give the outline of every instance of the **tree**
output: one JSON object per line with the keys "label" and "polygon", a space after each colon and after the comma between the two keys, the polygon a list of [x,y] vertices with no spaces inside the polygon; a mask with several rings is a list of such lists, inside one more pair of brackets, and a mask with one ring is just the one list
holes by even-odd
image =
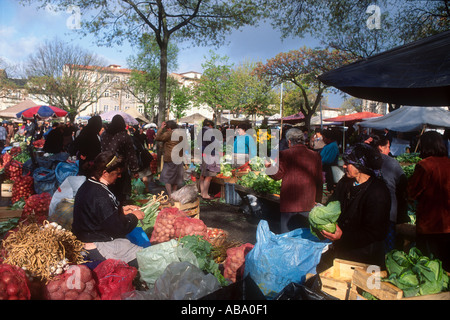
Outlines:
{"label": "tree", "polygon": [[48,105],[52,105],[67,111],[71,121],[74,121],[77,114],[96,102],[108,88],[105,73],[105,69],[103,60],[91,53],[77,46],[67,44],[56,38],[51,41],[45,41],[42,45],[37,48],[35,53],[31,54],[27,59],[25,68],[28,79],[27,87],[30,93],[36,95]]}
{"label": "tree", "polygon": [[363,110],[363,103],[362,99],[354,97],[350,97],[343,102],[340,109],[345,113],[352,112],[362,112]]}
{"label": "tree", "polygon": [[[159,60],[160,56],[159,47],[152,35],[144,33],[136,46],[137,51],[136,55],[130,56],[127,61],[129,66],[132,70],[130,78],[124,89],[135,97],[138,102],[144,106],[144,116],[152,119],[156,113],[155,107],[158,103],[160,76],[160,65]],[[178,48],[174,45],[169,45],[168,52],[168,69],[175,69],[177,65]]]}
{"label": "tree", "polygon": [[221,117],[222,110],[232,110],[234,107],[232,98],[233,94],[232,77],[231,78],[232,70],[232,64],[228,64],[228,57],[226,56],[222,57],[210,50],[210,58],[202,64],[203,72],[202,76],[198,81],[194,88],[196,99],[196,104],[206,104],[213,110],[214,116],[216,119]]}
{"label": "tree", "polygon": [[302,37],[308,34],[321,41],[326,46],[349,52],[359,57],[367,57],[406,43],[450,29],[450,0],[434,1],[386,0],[379,0],[375,2],[371,0],[329,0],[325,1],[307,0],[285,0],[275,1],[261,0],[263,5],[271,5],[271,10],[267,12],[273,22],[273,26],[281,31],[285,37],[289,35]]}
{"label": "tree", "polygon": [[96,35],[98,45],[111,46],[115,44],[122,44],[126,39],[131,43],[136,42],[142,34],[152,32],[160,49],[160,70],[159,109],[158,124],[163,123],[166,108],[167,86],[167,62],[169,41],[188,41],[195,45],[220,45],[231,30],[240,28],[245,25],[253,25],[258,22],[263,8],[258,5],[255,0],[229,1],[203,0],[158,0],[150,1],[116,0],[112,1],[98,0],[21,0],[22,3],[39,3],[41,8],[51,3],[56,9],[65,10],[70,6],[78,6],[84,18],[81,22],[80,32],[84,35],[90,33]]}
{"label": "tree", "polygon": [[17,84],[17,83],[12,80],[8,77],[9,75],[9,71],[13,68],[2,59],[0,57],[0,98],[4,98],[9,96],[20,88]]}
{"label": "tree", "polygon": [[171,96],[172,96],[170,106],[170,108],[176,119],[178,120],[186,115],[186,112],[190,107],[193,100],[192,90],[188,87],[182,86],[177,83],[174,87]]}
{"label": "tree", "polygon": [[312,49],[304,47],[299,50],[292,50],[286,53],[280,53],[274,58],[268,60],[266,64],[259,62],[254,72],[262,79],[265,79],[275,86],[285,82],[290,82],[295,85],[300,89],[304,103],[299,106],[299,110],[305,117],[305,123],[309,131],[310,128],[310,121],[321,101],[323,95],[327,87],[316,77],[324,72],[331,70],[348,63],[352,61],[352,56],[335,50],[321,49]]}
{"label": "tree", "polygon": [[278,98],[268,82],[265,81],[253,73],[257,63],[246,61],[241,64],[232,70],[231,74],[232,96],[232,104],[235,106],[233,111],[236,113],[243,113],[249,116],[263,115],[267,115],[273,112],[272,107],[276,102]]}

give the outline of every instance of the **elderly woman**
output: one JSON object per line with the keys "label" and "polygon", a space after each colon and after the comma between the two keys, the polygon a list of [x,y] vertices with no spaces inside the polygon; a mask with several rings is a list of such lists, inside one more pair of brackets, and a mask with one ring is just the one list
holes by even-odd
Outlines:
{"label": "elderly woman", "polygon": [[450,252],[449,248],[450,244],[450,162],[442,135],[435,131],[430,131],[423,134],[420,139],[420,155],[423,160],[418,163],[412,176],[408,182],[408,193],[411,198],[417,201],[416,219],[417,235],[416,244],[425,256],[431,254],[442,261],[444,270],[450,270]]}
{"label": "elderly woman", "polygon": [[338,183],[334,192],[329,201],[340,201],[341,213],[338,219],[335,233],[330,233],[326,231],[322,231],[323,236],[333,241],[333,254],[338,258],[370,264],[384,265],[384,242],[387,235],[389,226],[391,202],[389,190],[384,182],[379,176],[379,171],[382,166],[382,158],[379,151],[365,143],[361,143],[348,150],[343,156],[345,175]]}
{"label": "elderly woman", "polygon": [[[286,134],[289,148],[280,152],[279,157],[278,171],[270,176],[275,180],[282,180],[280,195],[280,207],[281,225],[280,232],[284,233],[297,228],[308,227],[308,216],[309,212],[314,206],[316,201],[320,202],[322,198],[322,191],[323,187],[321,158],[317,152],[311,150],[305,146],[305,138],[303,132],[298,129],[290,129]],[[270,163],[266,161],[266,168],[270,167]]]}
{"label": "elderly woman", "polygon": [[110,189],[122,172],[125,163],[112,152],[102,152],[95,158],[93,166],[91,169],[92,174],[83,184],[78,190],[75,197],[72,230],[75,236],[81,241],[85,243],[85,248],[89,252],[87,260],[99,261],[107,259],[116,259],[121,260],[133,266],[137,266],[136,259],[136,252],[142,248],[131,243],[126,237],[137,225],[138,221],[144,218],[144,213],[136,206],[122,206]]}

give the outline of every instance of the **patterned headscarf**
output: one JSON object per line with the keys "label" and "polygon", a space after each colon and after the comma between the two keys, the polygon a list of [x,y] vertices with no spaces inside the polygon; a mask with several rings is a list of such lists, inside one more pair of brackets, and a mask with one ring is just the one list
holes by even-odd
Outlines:
{"label": "patterned headscarf", "polygon": [[357,168],[361,172],[373,176],[377,177],[381,177],[381,169],[383,161],[381,154],[378,150],[365,143],[360,143],[347,149],[343,156],[344,163],[351,164]]}

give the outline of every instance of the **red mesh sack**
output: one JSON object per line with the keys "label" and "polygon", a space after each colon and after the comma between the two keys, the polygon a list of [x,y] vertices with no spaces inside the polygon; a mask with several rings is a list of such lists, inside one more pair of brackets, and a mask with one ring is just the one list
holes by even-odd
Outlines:
{"label": "red mesh sack", "polygon": [[34,195],[34,181],[33,177],[29,175],[25,175],[18,178],[16,180],[13,185],[12,192],[12,196],[11,201],[13,204],[22,199],[26,201],[33,193]]}
{"label": "red mesh sack", "polygon": [[137,269],[120,260],[108,259],[99,264],[94,270],[94,273],[97,278],[98,288],[101,300],[122,300],[122,294],[130,292],[135,290],[132,282],[137,274]]}
{"label": "red mesh sack", "polygon": [[45,287],[45,297],[49,300],[99,300],[99,296],[95,279],[91,270],[86,265],[71,265],[64,273],[47,283]]}
{"label": "red mesh sack", "polygon": [[154,244],[165,242],[175,238],[175,229],[174,224],[176,219],[180,217],[186,217],[186,215],[177,208],[169,207],[161,209],[155,221],[155,223],[150,240],[151,243]]}
{"label": "red mesh sack", "polygon": [[224,277],[234,282],[242,279],[244,274],[245,264],[245,255],[253,249],[254,245],[250,243],[246,243],[238,247],[234,247],[227,249],[227,257],[224,262]]}
{"label": "red mesh sack", "polygon": [[0,264],[0,300],[30,300],[31,294],[28,285],[28,280],[24,270],[14,265]]}
{"label": "red mesh sack", "polygon": [[188,235],[196,235],[203,236],[207,241],[208,237],[207,233],[208,235],[207,227],[202,220],[197,219],[184,216],[185,217],[180,217],[176,218],[174,223],[175,235],[176,238],[181,238]]}

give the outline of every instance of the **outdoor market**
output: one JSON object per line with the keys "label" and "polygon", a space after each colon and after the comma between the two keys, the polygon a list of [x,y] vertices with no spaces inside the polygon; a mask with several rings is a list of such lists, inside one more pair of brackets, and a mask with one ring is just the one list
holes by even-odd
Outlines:
{"label": "outdoor market", "polygon": [[[357,96],[404,105],[386,115],[359,113],[326,119],[311,132],[305,132],[301,113],[278,119],[264,127],[254,128],[248,120],[223,127],[204,117],[188,120],[193,126],[187,127],[169,119],[160,125],[144,123],[126,113],[117,111],[90,117],[80,133],[72,122],[64,123],[66,111],[50,106],[29,106],[14,115],[20,126],[4,148],[1,156],[0,261],[0,300],[450,300],[449,270],[450,192],[449,140],[450,112],[441,107],[450,105],[448,57],[440,61],[446,66],[445,80],[430,87],[432,73],[422,74],[422,84],[404,74],[401,83],[389,84],[386,76],[381,76],[377,63],[395,63],[396,59],[407,61],[404,47],[329,72],[319,78],[324,82],[336,82],[335,87]],[[434,99],[417,101],[411,92],[432,90]],[[385,80],[382,84],[359,89],[358,84],[371,77]],[[423,43],[419,42],[416,48],[408,46],[406,52],[418,56]],[[65,128],[70,131],[69,140],[64,140]],[[50,130],[42,126],[60,122]],[[12,126],[14,121],[4,121],[4,127]]]}

